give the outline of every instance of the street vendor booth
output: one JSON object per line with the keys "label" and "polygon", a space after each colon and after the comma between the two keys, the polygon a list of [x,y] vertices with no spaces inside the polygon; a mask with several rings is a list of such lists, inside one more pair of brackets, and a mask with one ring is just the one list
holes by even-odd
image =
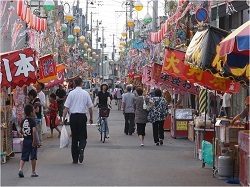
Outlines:
{"label": "street vendor booth", "polygon": [[[35,51],[30,48],[26,48],[26,49],[15,51],[8,52],[0,55],[1,61],[1,89],[0,93],[1,97],[1,150],[1,156],[3,157],[8,156],[6,157],[14,156],[14,150],[12,129],[12,125],[13,121],[12,114],[13,99],[12,98],[11,89],[17,88],[18,89],[24,85],[28,85],[36,82],[36,76],[35,72],[36,68],[35,57]],[[10,105],[9,104],[6,106],[7,97],[9,97]],[[18,110],[20,108],[16,108],[17,112],[17,116],[21,117],[20,116]],[[15,100],[15,104],[17,105],[19,104],[19,100]],[[23,105],[22,108],[23,110]],[[21,118],[22,120],[22,115]]]}

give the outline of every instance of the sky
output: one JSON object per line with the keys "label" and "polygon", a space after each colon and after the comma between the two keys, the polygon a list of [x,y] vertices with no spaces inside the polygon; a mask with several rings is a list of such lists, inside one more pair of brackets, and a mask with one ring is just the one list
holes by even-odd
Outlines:
{"label": "sky", "polygon": [[[104,49],[104,53],[108,53],[110,59],[111,57],[113,38],[113,34],[115,35],[114,40],[116,50],[119,51],[118,46],[119,48],[120,42],[121,34],[124,29],[125,21],[126,20],[125,5],[126,0],[80,0],[80,6],[83,10],[83,14],[86,15],[86,2],[88,1],[89,5],[88,8],[88,23],[90,26],[90,12],[92,12],[93,18],[93,27],[96,26],[96,20],[102,21],[102,25],[100,25],[104,27],[104,37],[105,41],[104,43],[108,46]],[[148,1],[148,10],[150,15],[152,16],[152,11],[153,2],[150,0],[140,0],[143,5],[142,11],[138,12],[138,18],[141,19],[146,15],[147,11],[147,3]],[[163,10],[164,0],[158,0],[158,16],[163,16]],[[137,12],[135,9],[133,12],[133,19],[137,19]],[[76,4],[76,0],[65,0],[65,2],[70,2]],[[96,32],[94,32],[93,36],[93,46],[95,46],[95,42],[94,40]],[[98,34],[100,38],[102,35],[101,28]],[[123,12],[115,12],[117,11],[125,11]],[[92,1],[94,5],[90,4]],[[129,10],[129,5],[127,9]],[[99,46],[100,49],[100,43]],[[129,16],[129,11],[128,13]]]}

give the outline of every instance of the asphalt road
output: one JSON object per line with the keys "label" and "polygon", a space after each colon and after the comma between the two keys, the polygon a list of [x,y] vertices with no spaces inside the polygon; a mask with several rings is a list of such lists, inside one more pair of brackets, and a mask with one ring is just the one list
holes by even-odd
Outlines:
{"label": "asphalt road", "polygon": [[[193,153],[194,143],[186,139],[172,139],[169,132],[165,132],[164,146],[156,146],[153,141],[151,124],[147,124],[146,129],[145,146],[141,148],[137,135],[128,136],[123,133],[124,123],[124,119],[121,111],[117,111],[117,107],[114,105],[109,118],[110,138],[104,143],[99,141],[100,137],[96,125],[88,126],[88,141],[86,149],[84,163],[76,165],[72,163],[70,148],[59,149],[59,138],[47,139],[47,134],[44,135],[43,146],[38,150],[37,172],[40,176],[36,178],[30,178],[31,170],[30,162],[25,164],[24,174],[24,178],[18,178],[19,161],[22,154],[18,153],[5,164],[1,164],[1,185],[4,186],[89,186],[181,186],[227,186],[228,184],[221,180],[212,177],[212,169],[207,166],[201,169],[201,162],[193,159]],[[69,125],[66,130],[70,133]]]}

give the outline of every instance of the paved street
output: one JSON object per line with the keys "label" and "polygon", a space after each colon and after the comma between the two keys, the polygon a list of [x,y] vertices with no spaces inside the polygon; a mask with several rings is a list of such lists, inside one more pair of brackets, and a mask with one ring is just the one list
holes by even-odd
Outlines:
{"label": "paved street", "polygon": [[[46,139],[47,135],[44,135],[43,147],[39,149],[37,167],[38,178],[30,178],[31,168],[30,163],[26,163],[24,172],[25,178],[19,178],[18,175],[19,162],[21,154],[19,153],[5,164],[2,164],[1,185],[6,186],[47,186],[45,185],[56,186],[62,185],[71,186],[86,186],[91,185],[99,186],[103,185],[108,186],[119,186],[123,185],[130,186],[154,186],[158,185],[165,186],[175,186],[173,185],[184,186],[206,185],[213,186],[224,186],[228,185],[223,181],[212,177],[212,169],[207,167],[202,169],[201,162],[193,159],[193,151],[194,143],[186,139],[172,139],[169,132],[165,132],[164,146],[156,146],[153,141],[151,124],[147,124],[146,130],[145,147],[140,147],[137,135],[128,136],[123,133],[124,121],[122,111],[117,111],[115,105],[113,110],[109,119],[110,133],[110,138],[104,144],[99,141],[99,134],[96,126],[88,126],[88,143],[85,152],[85,158],[83,164],[72,164],[70,148],[59,149],[59,138],[50,139]],[[70,132],[69,126],[67,126],[68,132]],[[95,110],[95,118],[97,114]]]}

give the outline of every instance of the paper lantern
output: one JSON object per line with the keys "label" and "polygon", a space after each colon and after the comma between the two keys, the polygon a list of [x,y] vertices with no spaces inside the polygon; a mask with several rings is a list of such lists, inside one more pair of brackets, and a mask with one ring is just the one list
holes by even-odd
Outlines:
{"label": "paper lantern", "polygon": [[43,19],[39,18],[39,31],[42,31],[42,20]]}
{"label": "paper lantern", "polygon": [[72,21],[73,19],[73,14],[69,13],[68,12],[65,16],[65,20],[68,21]]}
{"label": "paper lantern", "polygon": [[74,28],[74,31],[77,35],[80,31],[80,27],[76,25]]}
{"label": "paper lantern", "polygon": [[48,20],[44,19],[44,30],[48,29],[47,28],[47,21]]}
{"label": "paper lantern", "polygon": [[134,7],[137,11],[141,11],[143,9],[143,5],[139,0],[134,3]]}
{"label": "paper lantern", "polygon": [[134,20],[131,18],[127,20],[127,24],[129,27],[133,27],[134,25]]}
{"label": "paper lantern", "polygon": [[22,12],[22,9],[24,2],[23,0],[17,0],[17,15],[20,16],[21,16]]}
{"label": "paper lantern", "polygon": [[84,36],[80,36],[80,42],[84,42],[85,41],[85,37]]}
{"label": "paper lantern", "polygon": [[45,29],[45,19],[43,17],[41,20],[41,30],[44,31]]}
{"label": "paper lantern", "polygon": [[61,27],[63,32],[65,32],[67,29],[67,25],[66,24],[62,24]]}
{"label": "paper lantern", "polygon": [[91,48],[88,48],[87,51],[89,54],[91,52]]}
{"label": "paper lantern", "polygon": [[50,11],[54,9],[55,8],[55,4],[53,0],[45,0],[44,5],[44,9],[48,11]]}
{"label": "paper lantern", "polygon": [[124,37],[126,37],[127,33],[125,30],[123,31],[122,31],[121,35]]}
{"label": "paper lantern", "polygon": [[39,19],[36,15],[36,21],[35,30],[37,30],[38,32],[39,28]]}
{"label": "paper lantern", "polygon": [[32,29],[35,29],[36,27],[36,17],[38,16],[34,15],[33,16],[33,22]]}
{"label": "paper lantern", "polygon": [[26,15],[27,13],[25,21],[27,24],[30,22],[30,15],[31,11],[29,7],[28,6],[27,11]]}
{"label": "paper lantern", "polygon": [[88,47],[88,43],[84,43],[84,48],[87,49]]}
{"label": "paper lantern", "polygon": [[73,35],[69,35],[68,37],[68,41],[71,42],[73,42],[74,38],[74,36]]}
{"label": "paper lantern", "polygon": [[27,5],[25,4],[23,4],[22,9],[21,20],[24,21],[25,21],[26,17],[27,9]]}

